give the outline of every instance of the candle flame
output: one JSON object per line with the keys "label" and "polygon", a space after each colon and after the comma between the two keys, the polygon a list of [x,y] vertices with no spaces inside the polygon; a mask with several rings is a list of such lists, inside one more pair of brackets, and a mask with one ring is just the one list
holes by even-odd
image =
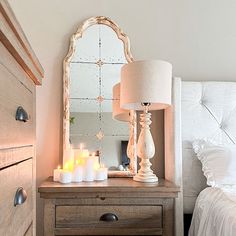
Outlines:
{"label": "candle flame", "polygon": [[57,168],[58,170],[62,168],[61,167],[59,164]]}

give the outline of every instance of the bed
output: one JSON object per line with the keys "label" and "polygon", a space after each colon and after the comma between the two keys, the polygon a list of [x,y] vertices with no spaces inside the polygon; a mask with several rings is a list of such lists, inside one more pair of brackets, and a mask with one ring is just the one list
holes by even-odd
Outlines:
{"label": "bed", "polygon": [[212,187],[208,187],[201,191],[196,201],[194,212],[191,225],[189,232],[189,235],[198,236],[232,236],[236,235],[236,188],[227,188],[225,189]]}
{"label": "bed", "polygon": [[[201,82],[183,81],[179,78],[175,78],[173,82],[173,102],[174,108],[171,112],[167,110],[165,115],[166,129],[172,129],[174,144],[170,147],[167,146],[166,152],[172,148],[174,155],[165,159],[166,164],[166,178],[178,184],[182,187],[182,192],[176,202],[176,236],[183,235],[183,214],[193,214],[192,223],[189,233],[190,236],[213,236],[217,235],[226,236],[236,235],[236,191],[232,188],[223,189],[208,187],[206,183],[206,179],[202,171],[202,166],[192,148],[192,142],[196,139],[201,139],[208,138],[222,144],[236,144],[236,82],[210,82],[212,81]],[[165,141],[168,142],[173,137],[166,137]],[[173,123],[173,127],[169,126]],[[170,120],[171,115],[173,120]]]}

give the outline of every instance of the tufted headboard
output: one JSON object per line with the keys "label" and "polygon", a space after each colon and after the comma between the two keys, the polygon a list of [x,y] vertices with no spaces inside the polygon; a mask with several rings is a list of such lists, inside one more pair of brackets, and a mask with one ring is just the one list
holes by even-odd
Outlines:
{"label": "tufted headboard", "polygon": [[196,139],[208,138],[219,143],[236,143],[236,82],[193,82],[181,81],[181,116],[182,150],[182,169],[183,177],[182,181],[183,185],[183,203],[184,213],[192,213],[196,199],[200,191],[206,187],[206,180],[202,172],[200,162],[194,153],[192,147],[192,141]]}
{"label": "tufted headboard", "polygon": [[201,164],[192,149],[192,142],[196,139],[207,138],[220,143],[236,143],[236,82],[200,82],[182,81],[181,78],[174,78],[172,85],[172,106],[164,111],[164,116],[165,120],[164,124],[165,128],[165,178],[173,182],[182,189],[175,201],[175,236],[183,236],[183,213],[192,213],[193,211],[196,199],[200,191],[206,187],[206,180],[201,169]]}

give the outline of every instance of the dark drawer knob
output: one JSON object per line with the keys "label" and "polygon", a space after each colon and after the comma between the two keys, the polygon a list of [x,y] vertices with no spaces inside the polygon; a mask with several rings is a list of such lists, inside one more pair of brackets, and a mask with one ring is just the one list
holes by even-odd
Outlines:
{"label": "dark drawer knob", "polygon": [[27,113],[23,108],[24,107],[19,106],[17,109],[15,118],[17,119],[15,120],[26,122],[29,120],[29,117]]}
{"label": "dark drawer knob", "polygon": [[100,218],[100,221],[104,221],[109,222],[118,221],[118,217],[114,214],[112,213],[105,213],[107,214],[103,214]]}
{"label": "dark drawer knob", "polygon": [[14,200],[14,206],[20,205],[24,203],[25,202],[27,198],[27,194],[26,190],[25,190],[21,187],[17,189]]}

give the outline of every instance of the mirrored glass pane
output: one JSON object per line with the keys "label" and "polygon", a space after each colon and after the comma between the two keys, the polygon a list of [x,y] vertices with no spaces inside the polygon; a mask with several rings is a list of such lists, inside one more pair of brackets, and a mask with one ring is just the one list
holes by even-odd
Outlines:
{"label": "mirrored glass pane", "polygon": [[102,80],[101,92],[103,97],[106,98],[112,99],[112,89],[114,85],[120,82],[120,75],[121,67],[124,65],[122,64],[104,64],[101,69],[101,82]]}
{"label": "mirrored glass pane", "polygon": [[[119,165],[122,165],[122,141],[128,141],[128,139],[127,137],[119,136],[111,137],[105,136],[101,143],[101,162],[102,162],[112,170],[118,170]],[[126,151],[126,147],[123,147],[124,151]]]}
{"label": "mirrored glass pane", "polygon": [[76,63],[71,63],[70,66],[70,88],[69,86],[70,92],[70,98],[95,98],[100,95],[99,94],[100,88],[99,83],[100,85],[99,78],[99,68],[96,64]]}
{"label": "mirrored glass pane", "polygon": [[79,148],[81,143],[83,144],[83,148],[86,149],[88,149],[90,153],[97,152],[95,151],[100,150],[101,146],[101,144],[100,140],[97,139],[96,136],[89,135],[91,136],[79,135],[78,134],[76,135],[71,136],[71,140],[73,148]]}
{"label": "mirrored glass pane", "polygon": [[100,108],[99,103],[95,100],[89,100],[71,99],[70,102],[70,121],[71,119],[70,126],[70,135],[80,134],[85,135],[90,135],[94,136],[99,132],[101,125],[100,112]]}
{"label": "mirrored glass pane", "polygon": [[100,26],[98,25],[94,25],[92,26],[91,26],[84,31],[82,37],[77,40],[76,43],[76,47],[74,55],[72,59],[73,62],[97,62],[99,59],[99,30]]}
{"label": "mirrored glass pane", "polygon": [[112,100],[104,100],[101,104],[102,117],[101,121],[101,128],[106,136],[129,136],[129,127],[128,122],[125,122],[113,119],[112,116]]}
{"label": "mirrored glass pane", "polygon": [[110,27],[105,25],[101,25],[100,33],[101,37],[101,57],[102,61],[112,63],[127,63],[124,52],[124,47],[123,42],[119,39],[118,38],[116,32]]}
{"label": "mirrored glass pane", "polygon": [[85,112],[92,113],[94,112],[99,113],[100,109],[100,107],[99,102],[95,99],[70,99],[70,112]]}

